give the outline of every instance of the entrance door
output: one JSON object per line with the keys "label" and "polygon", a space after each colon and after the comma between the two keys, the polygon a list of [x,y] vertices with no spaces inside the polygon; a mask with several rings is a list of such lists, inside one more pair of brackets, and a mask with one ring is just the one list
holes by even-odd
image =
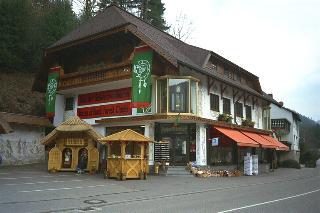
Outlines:
{"label": "entrance door", "polygon": [[169,143],[170,151],[170,165],[186,165],[188,161],[188,154],[189,146],[187,142],[187,136],[183,135],[172,135],[168,137],[165,137],[161,140],[166,141],[170,142]]}

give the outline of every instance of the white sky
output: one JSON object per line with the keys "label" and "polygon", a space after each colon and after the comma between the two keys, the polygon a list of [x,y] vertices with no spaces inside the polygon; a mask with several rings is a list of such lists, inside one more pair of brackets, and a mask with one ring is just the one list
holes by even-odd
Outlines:
{"label": "white sky", "polygon": [[162,0],[166,7],[165,16],[168,23],[173,23],[180,12],[184,13],[193,23],[194,30],[187,42],[196,46],[211,50],[230,60],[259,77],[262,88],[266,93],[273,93],[275,99],[284,102],[285,106],[316,120],[320,120],[320,49],[320,0],[214,0]]}

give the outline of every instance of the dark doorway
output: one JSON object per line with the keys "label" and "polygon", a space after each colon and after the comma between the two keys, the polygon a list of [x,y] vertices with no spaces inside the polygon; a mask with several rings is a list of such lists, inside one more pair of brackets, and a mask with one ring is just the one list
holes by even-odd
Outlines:
{"label": "dark doorway", "polygon": [[196,157],[196,151],[195,146],[196,148],[195,124],[179,124],[177,127],[172,124],[167,124],[157,123],[155,130],[155,136],[157,141],[165,141],[169,142],[170,154],[170,165],[186,165],[190,161],[195,161]]}

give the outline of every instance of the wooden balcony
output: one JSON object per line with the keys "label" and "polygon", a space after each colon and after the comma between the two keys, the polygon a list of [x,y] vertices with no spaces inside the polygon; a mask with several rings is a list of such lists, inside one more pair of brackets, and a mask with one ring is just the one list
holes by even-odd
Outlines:
{"label": "wooden balcony", "polygon": [[60,77],[58,90],[62,90],[79,87],[91,85],[108,82],[116,81],[131,78],[131,64],[130,62],[126,62],[124,63],[114,64],[107,67],[104,67],[97,70],[95,70],[84,72],[78,72],[67,74],[62,74]]}

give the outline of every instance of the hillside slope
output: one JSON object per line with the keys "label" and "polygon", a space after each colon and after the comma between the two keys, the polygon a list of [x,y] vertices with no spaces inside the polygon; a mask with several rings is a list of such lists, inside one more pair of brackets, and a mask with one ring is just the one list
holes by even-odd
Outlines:
{"label": "hillside slope", "polygon": [[32,115],[43,116],[45,112],[45,105],[44,107],[45,100],[44,98],[45,94],[37,92],[32,92],[32,85],[35,77],[33,73],[23,73],[19,72],[3,73],[0,72],[0,111],[7,112],[26,114]]}

